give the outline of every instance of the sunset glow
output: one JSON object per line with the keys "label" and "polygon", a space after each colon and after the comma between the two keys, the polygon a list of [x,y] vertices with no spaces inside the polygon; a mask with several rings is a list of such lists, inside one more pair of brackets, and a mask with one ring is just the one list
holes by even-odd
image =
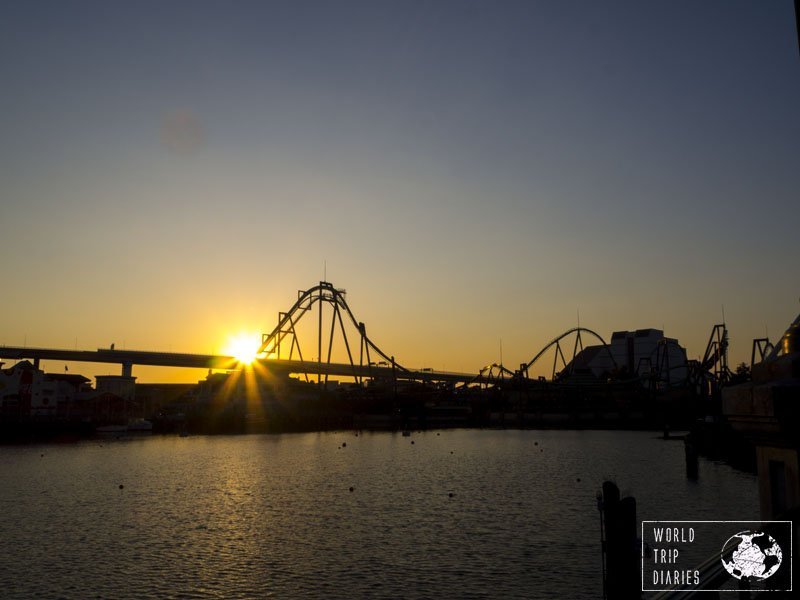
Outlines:
{"label": "sunset glow", "polygon": [[240,363],[247,365],[252,364],[256,358],[259,346],[258,336],[253,334],[239,333],[229,338],[229,339],[223,350],[224,354],[232,356],[237,359]]}
{"label": "sunset glow", "polygon": [[[380,347],[403,364],[475,373],[500,359],[500,337],[505,365],[526,363],[552,339],[579,323],[609,338],[614,331],[658,328],[680,341],[694,360],[703,355],[712,325],[728,320],[732,364],[750,361],[752,339],[778,336],[797,313],[796,214],[800,80],[797,76],[797,33],[792,2],[733,3],[711,0],[700,3],[580,3],[560,2],[314,3],[314,11],[290,2],[246,3],[192,2],[189,21],[179,1],[149,12],[135,3],[114,3],[114,9],[77,11],[68,3],[49,3],[45,18],[38,3],[12,2],[0,23],[0,43],[5,94],[0,119],[0,190],[3,200],[0,239],[7,257],[25,260],[0,300],[0,345],[84,349],[107,347],[240,356],[251,361],[261,338],[238,333],[271,331],[303,290],[324,279],[347,290],[349,305]],[[136,365],[137,383],[195,382],[205,371]],[[303,360],[318,360],[319,322],[307,315],[298,327]],[[68,365],[88,377],[119,372],[117,364]],[[337,321],[331,361],[349,361]],[[271,359],[302,358],[288,337]],[[42,368],[62,373],[66,364],[52,359]],[[96,285],[85,285],[88,273],[103,273]],[[769,247],[768,258],[751,248]],[[330,319],[321,327],[330,340]]]}
{"label": "sunset glow", "polygon": [[639,0],[237,1],[5,0],[0,5],[0,243],[5,265],[0,307],[0,598],[88,595],[134,600],[167,597],[518,597],[532,600],[677,597],[678,593],[792,592],[796,528],[787,516],[800,512],[799,442],[800,278],[797,220],[800,210],[800,0]]}

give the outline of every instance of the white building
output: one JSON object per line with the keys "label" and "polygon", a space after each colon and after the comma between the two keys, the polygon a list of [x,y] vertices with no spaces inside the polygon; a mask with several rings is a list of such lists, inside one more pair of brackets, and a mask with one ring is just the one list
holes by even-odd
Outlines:
{"label": "white building", "polygon": [[34,366],[31,362],[24,360],[7,369],[0,368],[0,414],[6,417],[34,417],[38,419],[56,418],[59,413],[59,404],[67,403],[73,400],[78,391],[84,388],[88,380],[81,376],[48,374]]}
{"label": "white building", "polygon": [[614,373],[624,373],[630,376],[646,376],[657,372],[659,380],[665,383],[677,383],[685,380],[688,373],[686,365],[686,350],[678,343],[677,339],[664,337],[663,331],[651,328],[632,331],[618,331],[613,333],[607,348],[601,345],[588,346],[575,357],[573,371],[590,370],[595,376],[600,377]]}

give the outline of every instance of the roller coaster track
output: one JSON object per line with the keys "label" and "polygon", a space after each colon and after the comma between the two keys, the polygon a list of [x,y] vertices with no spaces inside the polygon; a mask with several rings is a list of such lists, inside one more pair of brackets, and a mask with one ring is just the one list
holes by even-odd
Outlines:
{"label": "roller coaster track", "polygon": [[[393,357],[383,351],[367,336],[365,324],[357,320],[346,301],[346,290],[334,288],[331,283],[323,281],[308,290],[299,290],[297,300],[287,312],[280,312],[277,325],[270,333],[262,335],[262,342],[258,351],[259,355],[274,356],[277,360],[281,359],[282,347],[289,343],[289,360],[293,359],[296,350],[300,363],[314,363],[304,359],[297,334],[296,327],[302,318],[313,309],[314,304],[318,304],[317,373],[323,373],[322,364],[331,364],[331,357],[337,322],[338,322],[349,363],[353,368],[353,375],[356,381],[360,382],[365,366],[368,373],[373,365],[391,366],[393,372],[408,373],[408,369],[397,363]],[[327,346],[327,358],[323,361],[323,350],[322,311],[323,303],[331,304],[333,312]],[[359,356],[357,363],[345,329],[343,313],[358,331]],[[376,363],[372,361],[373,355],[384,360]]]}
{"label": "roller coaster track", "polygon": [[[563,365],[563,370],[571,369],[574,364],[574,360],[578,353],[584,348],[581,334],[584,333],[594,336],[601,344],[608,354],[615,368],[618,367],[608,345],[600,335],[592,330],[584,327],[575,327],[565,331],[545,345],[527,364],[521,365],[520,371],[526,377],[529,370],[550,348],[555,347],[553,367],[551,379],[555,379],[557,374],[558,360],[560,358]],[[574,333],[576,334],[572,352],[572,359],[568,362],[565,357],[561,345],[561,341]]]}
{"label": "roller coaster track", "polygon": [[[551,381],[572,373],[577,355],[584,350],[583,336],[591,336],[601,344],[615,370],[618,366],[609,346],[601,336],[593,330],[579,326],[568,329],[549,342],[515,373],[497,362],[486,366],[477,374],[436,371],[428,368],[410,369],[398,363],[393,356],[381,349],[367,334],[365,324],[357,320],[346,300],[346,290],[335,288],[330,282],[323,281],[309,289],[298,291],[297,299],[287,312],[279,312],[277,325],[269,334],[263,334],[258,353],[260,363],[268,369],[278,372],[299,374],[309,380],[309,375],[316,375],[320,384],[331,376],[351,377],[359,384],[365,379],[398,380],[464,385],[502,385],[512,382],[526,382],[529,378],[528,371],[552,349],[553,355]],[[33,359],[37,368],[40,360],[54,360],[115,363],[121,364],[123,375],[130,376],[132,365],[148,365],[239,370],[242,366],[234,357],[141,351],[114,350],[113,346],[109,349],[88,351],[0,346],[0,358],[22,359],[26,357]],[[675,341],[667,340],[642,361],[650,366],[645,375],[640,375],[638,366],[634,378],[648,379],[652,382],[665,381],[667,385],[688,385],[703,386],[724,384],[730,375],[727,363],[728,335],[724,324],[714,325],[703,360],[685,362],[685,377],[672,378],[671,373],[683,365],[669,365],[669,347]],[[296,326],[303,320],[314,321],[309,315],[316,308],[316,356],[311,361],[301,347]],[[338,352],[346,351],[347,362],[331,361],[337,327],[342,334]],[[330,332],[323,332],[323,306],[331,306]],[[765,338],[753,352],[754,358],[757,348],[762,359],[771,346]],[[567,346],[565,339],[574,334],[574,342]],[[348,338],[347,331],[353,327],[357,334]],[[314,339],[304,334],[306,342]],[[571,360],[567,359],[571,344]]]}
{"label": "roller coaster track", "polygon": [[[309,373],[315,372],[321,378],[331,363],[331,352],[338,323],[353,378],[359,383],[363,377],[368,377],[387,372],[389,366],[395,378],[437,381],[440,374],[429,370],[413,371],[397,363],[394,357],[383,351],[368,336],[363,322],[358,321],[347,302],[345,290],[338,289],[328,282],[322,281],[317,285],[307,290],[299,290],[297,299],[289,310],[278,314],[278,323],[270,333],[263,335],[258,354],[280,362],[294,361],[299,364],[298,372],[303,372],[307,379]],[[572,360],[584,348],[581,334],[588,334],[597,338],[609,354],[612,363],[616,368],[616,363],[602,336],[591,330],[580,326],[566,331],[547,344],[532,360],[515,373],[501,364],[494,363],[483,368],[470,380],[462,380],[462,385],[496,385],[527,376],[527,370],[552,347],[556,348],[553,377],[560,357],[566,370],[568,365],[561,347],[561,340],[575,333]],[[317,306],[317,361],[304,359],[296,329],[299,322]],[[331,305],[333,313],[327,338],[327,357],[323,359],[324,339],[322,309],[323,304]],[[345,329],[345,319],[349,321],[357,330],[358,358],[354,356],[355,343],[351,344]],[[384,359],[376,363],[373,358]],[[296,352],[298,359],[293,359]],[[288,357],[285,356],[288,347]]]}
{"label": "roller coaster track", "polygon": [[[681,353],[682,349],[675,339],[662,338],[647,358],[641,358],[636,368],[636,374],[642,382],[646,382],[652,388],[662,385],[673,387],[686,385],[690,378],[690,369],[686,362],[675,365],[670,365],[669,348],[675,348]],[[675,371],[683,371],[683,377],[679,378],[674,375]],[[646,364],[647,370],[642,369]]]}
{"label": "roller coaster track", "polygon": [[[501,364],[494,363],[483,367],[473,379],[464,383],[464,387],[479,384],[487,386],[492,385],[500,385],[513,381],[522,382],[528,380],[528,370],[552,348],[555,347],[553,368],[551,380],[555,380],[558,366],[559,357],[563,365],[562,373],[573,365],[576,355],[584,348],[581,333],[587,333],[598,339],[608,354],[615,369],[617,366],[609,347],[600,335],[592,330],[582,327],[575,327],[565,331],[545,345],[529,362],[520,365],[520,370],[516,372],[510,370]],[[567,361],[561,346],[562,340],[575,333],[575,341],[573,345],[572,360]]]}

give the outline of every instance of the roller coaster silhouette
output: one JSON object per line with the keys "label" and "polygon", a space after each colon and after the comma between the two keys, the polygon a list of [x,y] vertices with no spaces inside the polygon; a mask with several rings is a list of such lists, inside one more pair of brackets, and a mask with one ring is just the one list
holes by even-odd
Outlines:
{"label": "roller coaster silhouette", "polygon": [[[584,348],[582,336],[591,334],[604,347],[612,363],[616,364],[608,346],[600,335],[588,328],[578,327],[567,330],[543,347],[529,362],[522,365],[519,371],[514,372],[496,363],[483,368],[477,375],[437,371],[426,368],[414,370],[399,364],[394,356],[380,349],[367,334],[365,324],[357,320],[346,300],[346,291],[335,287],[329,282],[322,281],[308,290],[299,290],[296,302],[288,311],[279,313],[277,326],[268,334],[263,334],[258,354],[271,364],[291,365],[305,376],[316,374],[321,382],[326,382],[329,374],[351,375],[358,384],[362,379],[389,375],[393,378],[400,379],[450,383],[495,385],[506,379],[527,379],[529,370],[552,348],[554,352],[552,378],[565,377],[571,373],[576,355]],[[304,358],[297,327],[301,321],[317,304],[316,361]],[[347,363],[333,363],[331,359],[336,331],[341,333],[341,342],[348,359]],[[326,304],[330,306],[330,332],[323,331],[323,308]],[[572,346],[572,360],[567,360],[563,347],[564,341],[574,335]],[[346,324],[356,332],[355,338],[348,336]]]}
{"label": "roller coaster silhouette", "polygon": [[[278,313],[277,325],[269,334],[263,334],[257,361],[268,371],[286,376],[293,373],[309,380],[315,376],[319,384],[325,386],[331,376],[351,378],[358,384],[377,379],[411,381],[448,386],[470,387],[521,386],[535,385],[542,382],[580,384],[580,378],[574,378],[578,355],[585,349],[584,337],[596,340],[600,346],[599,352],[606,353],[613,371],[617,371],[617,365],[610,347],[598,333],[585,327],[570,328],[554,338],[517,370],[513,371],[498,363],[487,365],[476,374],[434,370],[429,368],[412,369],[399,363],[393,355],[381,349],[367,334],[366,324],[357,320],[346,299],[346,291],[325,280],[309,289],[298,291],[297,299],[288,311]],[[118,350],[111,348],[91,351],[1,346],[0,358],[19,360],[29,357],[38,366],[40,360],[74,361],[121,364],[123,375],[130,375],[132,365],[148,365],[236,370],[246,367],[230,356],[124,350]],[[662,344],[647,361],[646,368],[625,375],[651,386],[656,382],[709,388],[725,383],[731,375],[727,365],[727,332],[724,323],[714,326],[702,361],[689,361],[683,368],[684,376],[680,378],[669,377],[676,367],[669,365],[667,348]],[[551,354],[550,379],[528,377],[534,367]],[[312,313],[316,316],[316,335],[298,335],[299,323],[313,320]],[[301,345],[301,338],[314,342],[311,351]],[[756,340],[761,355],[768,340]],[[334,361],[334,347],[346,360]],[[325,317],[326,306],[331,313]],[[337,330],[341,338],[337,345]]]}
{"label": "roller coaster silhouette", "polygon": [[[277,326],[268,334],[263,335],[259,353],[269,365],[282,365],[305,377],[315,374],[321,383],[327,382],[329,375],[351,376],[357,383],[378,377],[415,381],[457,384],[462,387],[474,386],[523,385],[541,382],[543,377],[533,379],[529,376],[534,366],[552,356],[549,382],[581,383],[574,378],[578,356],[585,348],[584,337],[600,344],[598,352],[607,355],[612,377],[622,372],[628,380],[638,380],[650,387],[666,382],[671,386],[703,386],[726,381],[730,373],[727,367],[727,331],[724,324],[714,326],[703,360],[680,365],[670,365],[668,346],[677,342],[666,339],[631,373],[625,373],[618,366],[610,347],[599,333],[585,327],[573,327],[552,339],[527,362],[514,371],[498,363],[485,366],[476,374],[445,372],[426,368],[411,369],[400,364],[391,353],[385,352],[368,336],[365,324],[357,320],[346,299],[346,291],[335,287],[330,282],[323,281],[308,290],[299,290],[297,300],[288,311],[279,313]],[[317,309],[315,360],[308,360],[308,350],[304,356],[297,330],[299,322],[311,314],[316,303]],[[331,360],[337,330],[341,335],[339,346],[345,349],[347,363],[336,363]],[[326,304],[330,307],[329,330],[323,331],[323,308]],[[681,368],[683,375],[677,378],[672,374]]]}

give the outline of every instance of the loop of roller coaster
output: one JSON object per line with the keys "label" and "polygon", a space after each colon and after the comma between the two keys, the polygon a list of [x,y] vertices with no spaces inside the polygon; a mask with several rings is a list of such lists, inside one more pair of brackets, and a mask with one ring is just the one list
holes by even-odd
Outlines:
{"label": "loop of roller coaster", "polygon": [[[298,291],[298,298],[288,312],[280,313],[277,325],[269,334],[264,334],[258,351],[258,355],[277,353],[280,359],[280,347],[284,337],[291,336],[290,359],[296,347],[301,362],[303,359],[302,352],[294,329],[306,312],[310,310],[315,303],[320,303],[318,350],[317,362],[322,364],[322,327],[321,302],[329,302],[333,307],[334,313],[331,321],[330,340],[328,347],[327,363],[331,362],[331,352],[336,323],[338,319],[349,360],[355,371],[356,362],[353,358],[342,318],[343,311],[359,333],[360,349],[359,366],[364,366],[364,355],[366,351],[367,366],[372,365],[370,350],[392,366],[393,370],[408,372],[408,369],[397,363],[394,358],[383,351],[367,336],[365,324],[358,321],[346,301],[344,290],[337,289],[331,283],[323,281],[309,289]],[[356,380],[360,379],[356,374]]]}
{"label": "loop of roller coaster", "polygon": [[551,347],[555,346],[556,350],[556,356],[554,360],[553,379],[555,376],[555,364],[560,355],[566,369],[567,364],[560,346],[560,341],[574,333],[576,334],[575,344],[573,349],[572,362],[578,354],[578,347],[583,350],[581,335],[584,332],[593,336],[599,341],[608,354],[615,369],[617,368],[617,364],[612,354],[609,346],[599,334],[590,329],[578,326],[567,330],[552,340],[547,344],[526,364],[522,365],[521,369],[525,374]]}

